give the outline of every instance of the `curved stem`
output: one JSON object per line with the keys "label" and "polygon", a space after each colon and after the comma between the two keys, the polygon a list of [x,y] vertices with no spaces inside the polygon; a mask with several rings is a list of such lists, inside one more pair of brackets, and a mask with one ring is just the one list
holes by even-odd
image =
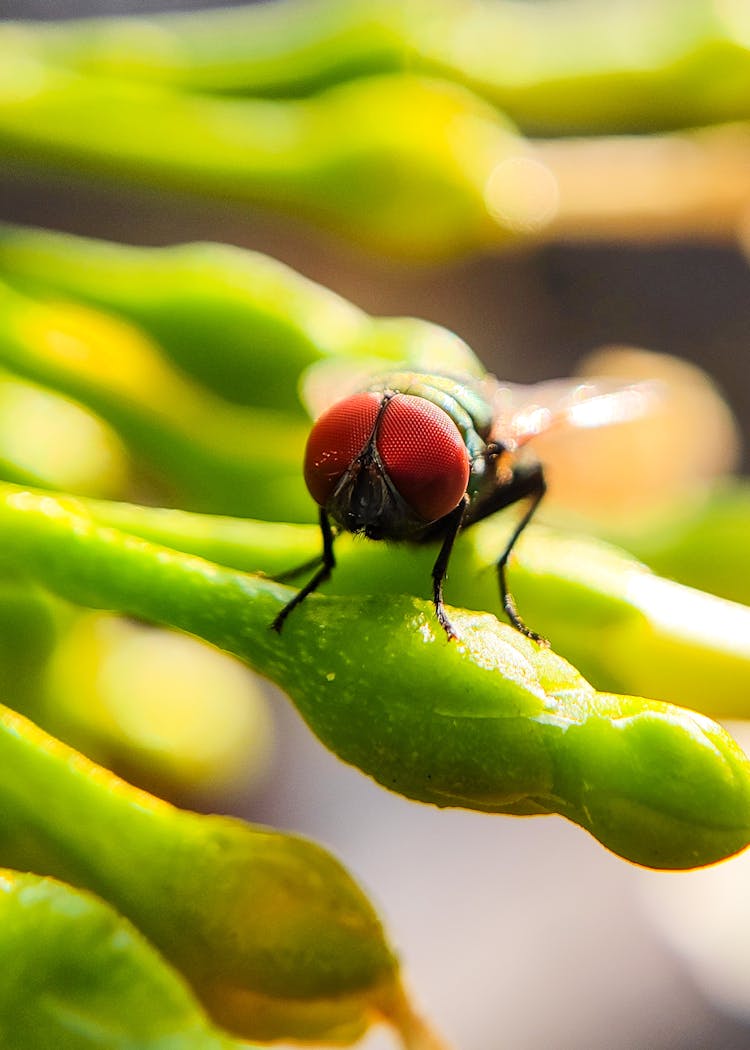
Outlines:
{"label": "curved stem", "polygon": [[693,238],[723,240],[737,236],[750,213],[750,129],[745,125],[730,125],[723,127],[655,137],[643,136],[539,141],[534,146],[536,158],[552,176],[550,217],[540,230],[539,239],[657,241]]}

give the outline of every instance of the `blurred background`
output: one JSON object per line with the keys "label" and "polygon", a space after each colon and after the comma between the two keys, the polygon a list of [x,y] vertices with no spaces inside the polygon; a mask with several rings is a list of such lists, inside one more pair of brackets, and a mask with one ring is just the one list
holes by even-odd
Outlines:
{"label": "blurred background", "polygon": [[[749,960],[730,951],[731,943],[747,940],[748,863],[740,857],[706,873],[675,875],[643,871],[608,854],[581,830],[555,818],[520,820],[422,807],[390,795],[322,750],[282,695],[257,684],[233,666],[212,697],[235,696],[231,728],[238,741],[229,773],[222,782],[170,780],[174,797],[197,808],[219,809],[309,835],[335,850],[374,899],[399,950],[416,1000],[459,1050],[704,1050],[739,1050],[750,1045]],[[443,324],[463,337],[493,373],[523,383],[570,374],[583,356],[603,344],[629,344],[676,355],[709,371],[737,414],[746,449],[750,444],[750,270],[739,246],[705,242],[686,245],[552,244],[431,264],[395,262],[261,210],[118,186],[84,185],[62,176],[15,177],[0,166],[0,219],[148,246],[191,240],[218,240],[269,253],[376,315],[414,315]],[[59,19],[92,14],[135,14],[211,6],[207,1],[67,0],[1,0],[1,18]],[[67,658],[75,663],[75,645],[89,645],[93,630],[104,648],[113,641],[91,622],[88,635],[71,639]],[[388,1033],[376,1032],[363,1044],[370,1050],[394,1046]],[[158,646],[163,674],[177,673],[185,654],[175,651],[172,667]],[[148,650],[152,642],[140,635],[127,643]],[[151,752],[169,751],[169,733],[163,746],[150,740]],[[61,682],[67,670],[62,659],[54,673]],[[125,697],[142,692],[132,681]],[[163,767],[153,786],[166,780]]]}

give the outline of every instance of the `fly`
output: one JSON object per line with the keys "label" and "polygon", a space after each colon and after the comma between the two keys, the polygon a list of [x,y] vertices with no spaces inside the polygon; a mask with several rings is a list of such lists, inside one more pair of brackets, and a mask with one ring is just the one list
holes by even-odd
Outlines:
{"label": "fly", "polygon": [[507,583],[507,563],[514,546],[538,508],[546,490],[543,466],[523,453],[529,440],[557,426],[593,427],[637,418],[647,410],[651,392],[647,383],[627,386],[570,380],[521,387],[500,383],[491,376],[478,381],[406,370],[375,378],[365,388],[331,404],[314,423],[307,443],[304,465],[305,484],[318,505],[323,548],[319,566],[310,580],[280,612],[271,626],[279,632],[289,614],[330,576],[335,566],[334,537],[343,530],[375,540],[441,541],[432,571],[433,601],[437,619],[449,640],[457,636],[444,607],[443,585],[458,532],[508,506],[525,500],[525,508],[495,566],[502,604],[510,622],[520,633],[541,644],[548,643],[522,621]]}

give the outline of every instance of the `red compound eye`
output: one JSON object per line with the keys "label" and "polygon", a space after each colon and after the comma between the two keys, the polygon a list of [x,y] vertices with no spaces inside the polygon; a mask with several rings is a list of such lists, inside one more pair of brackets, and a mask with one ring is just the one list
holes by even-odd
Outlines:
{"label": "red compound eye", "polygon": [[308,438],[304,467],[304,476],[308,489],[319,506],[325,506],[339,479],[363,450],[372,432],[382,401],[382,394],[367,392],[352,395],[336,403],[323,413],[315,423]]}
{"label": "red compound eye", "polygon": [[426,522],[438,520],[456,507],[466,491],[470,472],[468,452],[458,428],[445,411],[424,398],[410,395],[397,395],[388,404],[381,420],[377,438],[378,452],[392,482],[404,500],[415,513]]}

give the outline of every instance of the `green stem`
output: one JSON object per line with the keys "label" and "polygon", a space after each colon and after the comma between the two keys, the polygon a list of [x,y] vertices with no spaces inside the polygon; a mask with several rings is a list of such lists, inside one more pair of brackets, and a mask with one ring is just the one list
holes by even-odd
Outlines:
{"label": "green stem", "polygon": [[[597,693],[571,666],[486,615],[452,612],[462,642],[448,643],[429,604],[407,596],[313,596],[294,612],[280,637],[268,625],[294,591],[257,576],[248,576],[98,524],[79,503],[3,486],[0,534],[3,557],[69,600],[94,607],[106,607],[189,631],[239,656],[286,690],[325,745],[391,789],[425,802],[521,815],[558,812],[587,828],[621,856],[656,867],[693,867],[729,855],[750,843],[750,764],[730,738],[706,718],[657,701]],[[606,565],[616,581],[618,569],[616,558]],[[614,610],[626,604],[624,596],[615,594]],[[606,607],[606,596],[597,595],[600,608]]]}
{"label": "green stem", "polygon": [[65,172],[113,183],[117,180],[275,209],[335,230],[368,247],[417,259],[550,241],[556,238],[653,240],[688,236],[715,239],[737,236],[750,204],[746,173],[750,151],[747,128],[742,125],[663,136],[526,143],[509,128],[496,111],[456,85],[401,75],[348,82],[306,100],[227,99],[184,94],[151,85],[85,77],[40,66],[28,90],[20,89],[11,69],[5,89],[0,83],[0,141],[10,170]]}
{"label": "green stem", "polygon": [[366,1026],[368,1010],[386,1008],[391,995],[399,996],[395,963],[371,905],[342,866],[323,849],[303,839],[226,818],[193,814],[176,808],[130,786],[47,735],[20,716],[0,706],[0,845],[5,863],[53,875],[93,891],[116,906],[184,974],[216,1020],[245,1037],[267,1039],[285,1036],[306,1039],[360,1034]]}
{"label": "green stem", "polygon": [[[510,582],[525,618],[601,688],[665,698],[719,717],[750,717],[750,609],[653,575],[630,555],[603,543],[536,526],[527,531],[510,569]],[[240,521],[86,499],[78,504],[99,523],[248,572],[282,574],[320,554],[321,544],[318,527]],[[321,591],[332,594],[416,594],[429,598],[434,547],[362,543],[343,536],[337,540],[337,571]],[[469,608],[490,610],[502,616],[493,563],[502,549],[509,530],[508,517],[501,516],[464,532],[456,548],[447,586],[448,599]]]}
{"label": "green stem", "polygon": [[326,359],[347,359],[351,364],[384,370],[390,363],[480,375],[483,369],[465,342],[445,328],[417,318],[374,318],[339,296],[268,256],[223,244],[199,243],[157,248],[135,247],[44,231],[0,224],[0,269],[8,281],[30,294],[70,298],[111,311],[139,325],[180,367],[223,396],[244,404],[302,414],[299,392],[300,377],[307,367]]}
{"label": "green stem", "polygon": [[50,60],[99,75],[132,78],[199,91],[282,95],[308,92],[348,77],[403,68],[441,75],[472,86],[526,128],[548,132],[650,130],[749,117],[748,15],[741,4],[718,4],[705,0],[611,0],[606,5],[590,0],[550,0],[540,5],[507,0],[428,0],[349,2],[345,0],[278,0],[274,3],[216,11],[119,19],[95,19],[40,26],[21,24],[5,28],[6,51],[26,48]]}
{"label": "green stem", "polygon": [[136,1046],[141,1050],[158,1050],[168,1044],[188,1050],[254,1050],[247,1043],[240,1044],[214,1027],[180,976],[133,926],[98,898],[51,879],[4,869],[0,869],[0,996],[4,1047],[8,1050],[83,1050],[108,1050]]}
{"label": "green stem", "polygon": [[747,478],[733,478],[719,485],[710,498],[693,508],[682,508],[679,514],[645,532],[619,537],[620,542],[649,564],[656,572],[690,586],[704,590],[736,602],[750,604],[750,547],[746,541],[750,532],[750,485]]}
{"label": "green stem", "polygon": [[488,211],[483,191],[495,166],[522,149],[514,132],[492,107],[457,85],[407,76],[389,76],[344,83],[310,99],[288,101],[220,98],[181,93],[152,85],[82,76],[40,64],[29,70],[26,59],[16,56],[0,78],[0,142],[7,170],[21,174],[40,169],[113,182],[127,182],[248,205],[258,205],[344,233],[364,245],[412,257],[428,257],[518,238],[516,226],[503,224]]}
{"label": "green stem", "polygon": [[213,397],[183,376],[162,358],[158,348],[130,325],[77,304],[37,302],[0,285],[0,360],[10,371],[79,401],[109,423],[119,434],[169,500],[177,500],[194,509],[210,509],[275,517],[286,508],[290,518],[311,516],[298,468],[308,427],[298,415],[269,410],[242,408]]}

